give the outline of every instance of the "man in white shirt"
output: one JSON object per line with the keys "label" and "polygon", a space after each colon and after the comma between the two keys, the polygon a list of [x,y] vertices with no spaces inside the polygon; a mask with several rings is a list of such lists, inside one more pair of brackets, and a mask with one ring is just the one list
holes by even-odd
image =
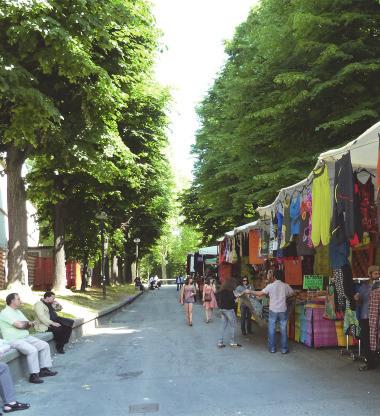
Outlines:
{"label": "man in white shirt", "polygon": [[288,353],[288,343],[287,326],[288,318],[287,305],[286,301],[288,297],[292,296],[294,292],[292,288],[287,284],[283,282],[284,275],[282,270],[276,270],[274,274],[275,279],[273,283],[268,284],[265,288],[260,291],[249,291],[249,293],[258,296],[269,295],[269,309],[268,332],[268,346],[271,353],[276,353],[276,341],[275,337],[276,327],[276,323],[278,320],[280,324],[281,340],[281,350],[282,354]]}

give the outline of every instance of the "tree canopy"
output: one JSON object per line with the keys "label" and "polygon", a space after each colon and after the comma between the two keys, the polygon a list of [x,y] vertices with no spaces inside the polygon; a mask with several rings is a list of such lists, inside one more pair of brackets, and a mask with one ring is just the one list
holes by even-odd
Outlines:
{"label": "tree canopy", "polygon": [[183,211],[189,223],[198,225],[207,241],[255,217],[255,207],[272,202],[279,189],[306,177],[315,162],[315,158],[320,152],[351,140],[379,119],[380,87],[378,81],[380,74],[380,44],[379,40],[380,8],[378,1],[328,0],[313,2],[306,0],[262,0],[259,6],[252,9],[246,21],[238,27],[232,40],[226,43],[225,48],[228,58],[212,86],[197,109],[201,124],[193,151],[196,157],[193,185],[182,195]]}

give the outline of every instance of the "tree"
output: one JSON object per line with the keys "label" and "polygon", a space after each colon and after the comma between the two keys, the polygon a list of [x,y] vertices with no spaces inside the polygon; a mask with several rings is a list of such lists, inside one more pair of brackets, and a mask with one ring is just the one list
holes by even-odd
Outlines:
{"label": "tree", "polygon": [[234,226],[252,220],[257,206],[270,203],[280,188],[291,184],[305,177],[313,167],[316,154],[353,139],[377,120],[380,96],[377,80],[380,74],[380,45],[377,38],[380,19],[380,5],[370,0],[358,2],[351,0],[312,2],[305,0],[288,1],[263,0],[237,29],[233,40],[225,44],[228,60],[198,110],[201,126],[197,134],[194,152],[197,158],[193,186],[183,197],[185,202],[193,201],[193,206],[185,203],[184,212],[190,213],[189,222],[196,218],[200,221],[200,227],[206,239],[214,238]]}

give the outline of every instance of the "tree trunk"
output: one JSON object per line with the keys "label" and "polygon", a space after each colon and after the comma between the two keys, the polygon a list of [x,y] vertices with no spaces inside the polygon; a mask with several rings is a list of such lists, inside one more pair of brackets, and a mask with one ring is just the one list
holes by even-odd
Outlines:
{"label": "tree trunk", "polygon": [[104,268],[105,276],[105,284],[108,285],[110,284],[110,259],[108,255],[106,255],[105,258],[105,270]]}
{"label": "tree trunk", "polygon": [[165,279],[167,278],[166,267],[167,263],[166,259],[166,255],[164,254],[162,254],[161,261],[161,267],[162,277],[160,278]]}
{"label": "tree trunk", "polygon": [[114,252],[112,255],[112,270],[111,274],[112,278],[112,282],[114,285],[117,281],[118,279],[118,267],[117,258]]}
{"label": "tree trunk", "polygon": [[117,257],[118,276],[118,281],[120,284],[124,284],[123,266],[123,260],[121,256]]}
{"label": "tree trunk", "polygon": [[54,262],[53,285],[53,290],[60,292],[64,291],[67,283],[66,280],[65,252],[64,247],[64,228],[63,205],[63,201],[60,201],[55,205],[54,210]]}
{"label": "tree trunk", "polygon": [[132,283],[132,267],[133,259],[128,256],[126,256],[125,259],[125,263],[126,279],[126,283]]}
{"label": "tree trunk", "polygon": [[26,198],[25,184],[21,173],[23,164],[26,158],[25,153],[20,151],[11,145],[7,149],[7,166],[6,170],[7,176],[7,197],[8,217],[9,237],[8,248],[9,246],[8,263],[8,284],[14,285],[16,283],[28,286],[27,251],[28,247],[27,236],[27,221]]}
{"label": "tree trunk", "polygon": [[84,292],[87,286],[87,280],[88,262],[88,257],[86,254],[84,261],[82,274],[81,279],[81,286],[80,290]]}
{"label": "tree trunk", "polygon": [[92,278],[92,286],[97,287],[101,287],[101,262],[99,261],[97,261],[94,266]]}

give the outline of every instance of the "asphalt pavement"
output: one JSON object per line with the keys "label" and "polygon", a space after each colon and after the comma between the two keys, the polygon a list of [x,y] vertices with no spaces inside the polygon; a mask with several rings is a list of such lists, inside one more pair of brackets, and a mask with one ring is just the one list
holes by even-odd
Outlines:
{"label": "asphalt pavement", "polygon": [[217,312],[211,324],[204,323],[203,307],[199,304],[195,305],[192,328],[186,325],[182,308],[178,301],[178,293],[173,285],[153,291],[147,291],[132,304],[113,314],[100,320],[98,327],[92,333],[69,345],[66,354],[54,356],[54,370],[60,371],[56,377],[46,378],[43,385],[35,385],[22,381],[16,385],[18,400],[30,402],[31,408],[20,413],[26,416],[38,415],[71,416],[91,415],[98,416],[140,415],[189,416],[246,416],[250,415],[271,416],[327,415],[332,416],[348,415],[365,416],[380,415],[380,370],[362,373],[357,370],[359,364],[341,356],[338,349],[315,350],[291,342],[289,355],[271,354],[267,351],[265,330],[253,325],[254,334],[247,337],[238,336],[243,348],[217,348],[220,320]]}

